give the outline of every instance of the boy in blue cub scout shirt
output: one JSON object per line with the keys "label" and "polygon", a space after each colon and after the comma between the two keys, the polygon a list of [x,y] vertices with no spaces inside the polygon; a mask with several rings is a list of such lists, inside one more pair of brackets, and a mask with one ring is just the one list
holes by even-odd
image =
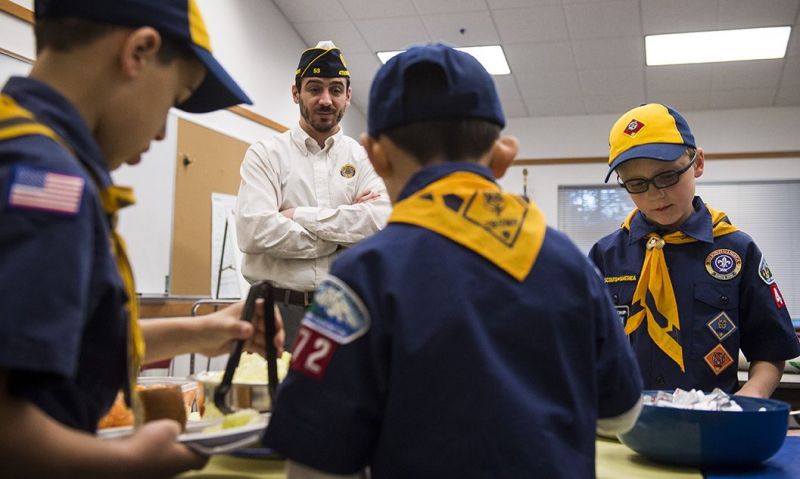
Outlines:
{"label": "boy in blue cub scout shirt", "polygon": [[412,48],[388,61],[377,73],[371,88],[368,118],[369,135],[361,138],[376,171],[384,179],[394,206],[387,228],[339,256],[329,276],[318,289],[295,342],[291,370],[280,390],[264,442],[289,457],[289,477],[360,476],[368,467],[373,478],[452,478],[595,477],[595,432],[618,433],[627,430],[638,416],[641,385],[639,372],[600,277],[567,237],[547,227],[539,209],[518,196],[503,192],[493,180],[504,173],[519,149],[515,139],[499,135],[505,121],[492,78],[473,57],[440,44]]}
{"label": "boy in blue cub scout shirt", "polygon": [[131,392],[139,364],[193,351],[213,356],[230,351],[231,339],[262,338],[254,348],[263,351],[263,337],[255,334],[253,326],[239,320],[242,303],[200,318],[152,319],[139,324],[135,285],[122,238],[116,233],[116,211],[134,202],[131,190],[114,185],[109,172],[124,163],[136,164],[153,139],[163,139],[167,111],[174,105],[191,112],[206,112],[249,100],[212,56],[205,26],[193,0],[121,0],[110,2],[71,0],[35,1],[37,58],[29,77],[12,77],[0,93],[0,300],[3,306],[0,322],[0,476],[11,478],[167,478],[187,469],[201,467],[207,460],[175,441],[181,427],[168,419],[146,424],[129,437],[105,442],[93,437],[99,418],[109,410],[120,388]]}
{"label": "boy in blue cub scout shirt", "polygon": [[[728,392],[757,397],[769,397],[779,382],[785,361],[800,354],[800,348],[783,297],[763,255],[750,236],[737,229],[724,212],[715,210],[695,195],[695,179],[701,176],[705,168],[703,148],[699,149],[684,117],[666,105],[648,104],[630,110],[617,120],[611,130],[608,179],[616,170],[619,184],[628,191],[637,208],[627,217],[620,229],[595,243],[589,255],[604,276],[640,365],[646,389],[696,388],[708,391],[718,387]],[[736,371],[740,348],[751,363],[748,381],[739,390]]]}

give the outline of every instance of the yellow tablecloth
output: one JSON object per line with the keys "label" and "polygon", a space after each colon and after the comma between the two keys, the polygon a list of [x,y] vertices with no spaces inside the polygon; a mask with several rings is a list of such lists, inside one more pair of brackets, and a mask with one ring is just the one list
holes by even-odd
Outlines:
{"label": "yellow tablecloth", "polygon": [[269,459],[238,458],[226,455],[217,455],[212,457],[204,469],[197,471],[191,471],[177,476],[177,478],[206,479],[230,479],[234,478],[243,479],[285,479],[285,461],[281,460]]}
{"label": "yellow tablecloth", "polygon": [[[703,479],[701,472],[697,469],[666,466],[648,460],[616,441],[598,438],[596,445],[596,471],[597,479]],[[255,459],[239,458],[223,455],[212,456],[208,464],[203,470],[184,473],[178,478],[207,479],[240,478],[238,479],[285,479],[285,461],[269,459]]]}
{"label": "yellow tablecloth", "polygon": [[699,469],[667,466],[650,461],[617,441],[609,439],[598,438],[596,445],[596,479],[623,479],[627,478],[644,479],[704,479]]}

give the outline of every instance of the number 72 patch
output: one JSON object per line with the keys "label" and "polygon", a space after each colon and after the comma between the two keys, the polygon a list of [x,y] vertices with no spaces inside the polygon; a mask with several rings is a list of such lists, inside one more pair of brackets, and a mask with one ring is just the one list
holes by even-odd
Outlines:
{"label": "number 72 patch", "polygon": [[321,381],[337,346],[349,344],[368,332],[370,324],[368,312],[360,298],[343,281],[330,274],[321,284],[315,294],[315,301],[309,308],[304,317],[293,348],[291,369]]}

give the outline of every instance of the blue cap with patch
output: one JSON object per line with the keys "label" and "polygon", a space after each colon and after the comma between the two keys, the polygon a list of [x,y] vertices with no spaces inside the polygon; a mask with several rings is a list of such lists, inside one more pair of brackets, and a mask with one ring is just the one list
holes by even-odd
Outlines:
{"label": "blue cap with patch", "polygon": [[209,36],[200,11],[194,0],[36,0],[34,9],[36,18],[75,17],[105,23],[135,28],[145,26],[151,26],[162,34],[188,46],[198,59],[206,68],[207,72],[202,83],[187,101],[177,106],[181,110],[198,113],[207,112],[243,103],[253,103],[212,54]]}
{"label": "blue cap with patch", "polygon": [[[483,119],[504,128],[505,120],[500,101],[492,77],[474,57],[442,44],[430,44],[413,47],[393,57],[380,68],[372,82],[369,99],[368,116],[368,131],[370,136],[377,137],[384,131],[418,122],[441,120]],[[407,72],[414,66],[428,64],[440,69],[445,79],[444,90],[433,96],[422,97],[406,94]]]}

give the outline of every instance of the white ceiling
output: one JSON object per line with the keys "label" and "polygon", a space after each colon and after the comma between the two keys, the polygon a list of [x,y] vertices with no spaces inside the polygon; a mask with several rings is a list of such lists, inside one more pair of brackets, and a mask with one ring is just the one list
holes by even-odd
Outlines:
{"label": "white ceiling", "polygon": [[[494,77],[507,117],[529,117],[620,113],[644,102],[664,102],[682,111],[800,105],[800,0],[303,0],[273,0],[309,47],[321,40],[332,40],[341,48],[351,73],[354,105],[366,113],[370,81],[381,64],[374,53],[383,50],[400,50],[417,43],[443,41],[458,46],[501,44],[506,54],[513,74]],[[692,65],[645,67],[643,35],[650,34],[786,25],[793,25],[786,59]]]}

